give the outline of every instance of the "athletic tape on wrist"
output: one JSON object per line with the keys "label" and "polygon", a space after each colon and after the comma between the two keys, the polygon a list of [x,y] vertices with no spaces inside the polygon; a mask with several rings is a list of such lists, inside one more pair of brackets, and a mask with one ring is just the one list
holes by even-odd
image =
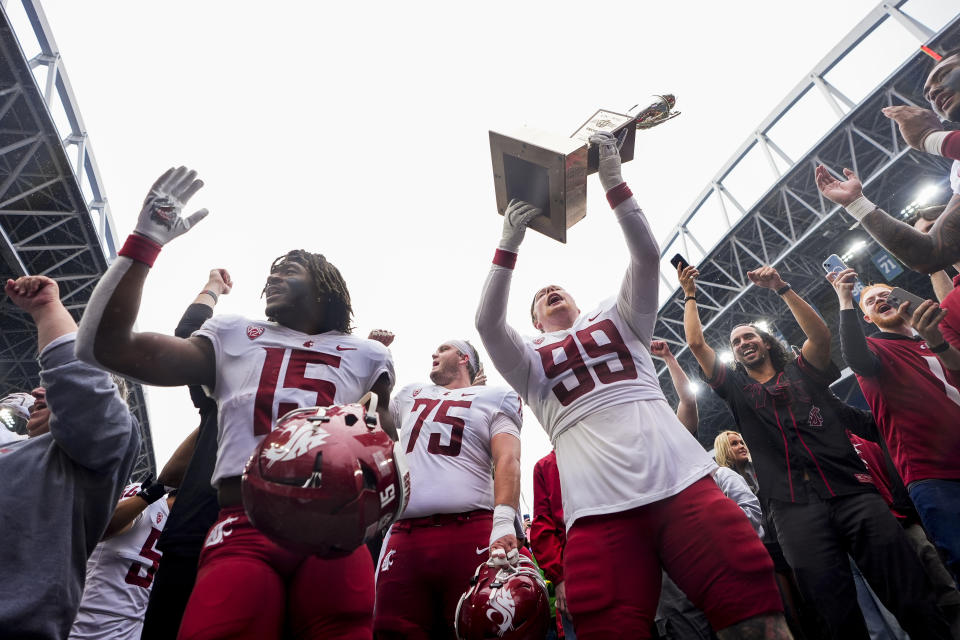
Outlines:
{"label": "athletic tape on wrist", "polygon": [[161,245],[141,235],[132,232],[127,238],[123,246],[118,252],[118,256],[123,256],[152,267],[161,250]]}
{"label": "athletic tape on wrist", "polygon": [[498,505],[494,507],[493,524],[490,539],[491,544],[502,537],[508,535],[515,535],[514,521],[517,516],[517,512],[515,508],[507,505]]}
{"label": "athletic tape on wrist", "polygon": [[854,218],[859,221],[869,213],[877,209],[876,205],[870,201],[863,195],[862,195],[844,208]]}
{"label": "athletic tape on wrist", "polygon": [[943,155],[942,151],[943,141],[953,132],[945,131],[939,131],[927,135],[922,144],[923,150],[928,153],[935,155],[941,156]]}
{"label": "athletic tape on wrist", "polygon": [[514,269],[517,258],[517,253],[509,251],[504,249],[498,248],[495,252],[493,260],[493,264],[507,269]]}

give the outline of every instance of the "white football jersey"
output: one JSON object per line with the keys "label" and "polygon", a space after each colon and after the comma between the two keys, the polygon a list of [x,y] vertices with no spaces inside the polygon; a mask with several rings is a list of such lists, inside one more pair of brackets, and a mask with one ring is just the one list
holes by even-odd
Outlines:
{"label": "white football jersey", "polygon": [[553,442],[566,429],[595,411],[615,405],[641,400],[664,399],[649,351],[649,346],[638,339],[620,315],[615,298],[609,298],[590,314],[582,313],[572,328],[524,339],[527,349],[526,357],[531,361],[525,399]]}
{"label": "white football jersey", "polygon": [[960,160],[954,160],[951,166],[950,173],[950,181],[952,190],[954,194],[960,195]]}
{"label": "white football jersey", "polygon": [[[400,431],[400,442],[405,452],[411,478],[410,502],[401,518],[414,518],[443,513],[457,513],[494,508],[491,445],[492,438],[499,433],[508,433],[519,438],[522,424],[520,398],[516,392],[503,388],[474,386],[452,390],[432,384],[414,384],[406,386],[393,396],[391,411]],[[504,416],[507,420],[495,420],[499,416]]]}
{"label": "white football jersey", "polygon": [[218,402],[218,454],[212,482],[216,487],[222,478],[240,475],[257,444],[272,430],[278,418],[298,407],[325,406],[357,402],[385,372],[392,383],[394,376],[392,359],[387,348],[378,342],[335,331],[314,335],[305,334],[268,321],[253,321],[234,315],[212,317],[194,334],[211,340],[216,355],[216,384],[211,397]]}
{"label": "white football jersey", "polygon": [[[77,618],[71,631],[70,638],[88,640],[104,638],[139,638],[141,623],[147,606],[155,572],[162,554],[155,546],[169,515],[168,501],[164,497],[150,505],[135,519],[131,529],[97,544],[87,563],[85,586]],[[122,499],[135,496],[141,485],[134,484],[128,486],[122,495]]]}
{"label": "white football jersey", "polygon": [[717,465],[672,412],[662,393],[648,346],[636,336],[618,312],[616,298],[610,298],[590,313],[582,313],[572,328],[524,339],[530,366],[525,399],[555,445],[562,490],[564,515],[568,529],[578,517],[623,511],[674,495],[713,470]]}

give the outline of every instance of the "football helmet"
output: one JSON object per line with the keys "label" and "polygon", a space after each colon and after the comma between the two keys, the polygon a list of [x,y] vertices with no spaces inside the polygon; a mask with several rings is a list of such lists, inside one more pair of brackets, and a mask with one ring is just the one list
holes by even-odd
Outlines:
{"label": "football helmet", "polygon": [[35,401],[34,397],[29,393],[23,392],[14,392],[0,399],[0,427],[7,429],[13,434],[20,435],[26,435],[26,425],[29,419],[30,414],[30,410]]}
{"label": "football helmet", "polygon": [[406,507],[410,486],[409,472],[401,448],[381,429],[375,409],[377,396],[373,396],[369,411],[360,404],[296,409],[278,420],[276,428],[261,441],[248,462],[242,478],[242,494],[245,511],[254,526],[275,542],[289,549],[329,558],[346,556],[393,523]]}
{"label": "football helmet", "polygon": [[456,608],[455,627],[458,640],[504,639],[513,640],[540,638],[545,636],[550,624],[550,608],[547,587],[534,562],[526,556],[520,555],[517,567],[496,567],[484,562],[477,569],[466,592],[461,597]]}

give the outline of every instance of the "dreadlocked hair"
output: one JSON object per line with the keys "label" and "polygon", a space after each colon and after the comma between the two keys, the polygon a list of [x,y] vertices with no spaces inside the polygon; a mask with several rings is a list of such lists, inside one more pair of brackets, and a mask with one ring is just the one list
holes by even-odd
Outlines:
{"label": "dreadlocked hair", "polygon": [[298,263],[306,268],[318,293],[317,302],[322,303],[324,308],[323,326],[328,330],[335,330],[345,333],[352,333],[352,309],[350,295],[346,284],[339,270],[322,255],[297,249],[275,259],[270,268],[271,274],[287,261]]}
{"label": "dreadlocked hair", "polygon": [[[786,365],[794,359],[792,352],[778,339],[768,332],[761,329],[752,323],[745,323],[734,326],[732,330],[743,326],[747,326],[751,327],[769,348],[769,355],[771,363],[776,371],[782,372]],[[736,368],[744,371],[746,369],[742,363],[736,362]]]}

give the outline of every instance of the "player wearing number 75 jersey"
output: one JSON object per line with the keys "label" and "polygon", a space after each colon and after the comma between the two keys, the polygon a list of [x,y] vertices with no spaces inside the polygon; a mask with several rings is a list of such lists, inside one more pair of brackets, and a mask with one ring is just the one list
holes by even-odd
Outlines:
{"label": "player wearing number 75 jersey", "polygon": [[[534,325],[542,334],[524,339],[505,322],[509,282],[526,226],[540,211],[522,202],[512,202],[505,215],[504,232],[477,311],[477,328],[494,365],[525,400],[547,432],[555,447],[568,537],[563,559],[567,602],[578,638],[620,638],[626,631],[648,638],[660,591],[661,565],[699,608],[703,609],[721,637],[788,637],[770,558],[738,506],[725,497],[710,476],[716,465],[670,409],[659,386],[649,351],[658,304],[659,250],[647,221],[620,174],[620,161],[613,135],[601,134],[590,139],[600,146],[600,179],[627,242],[631,260],[617,296],[582,314],[570,294],[553,284],[538,291],[531,307]],[[714,551],[719,540],[726,548],[722,555]]]}
{"label": "player wearing number 75 jersey", "polygon": [[338,270],[321,255],[294,250],[273,261],[265,284],[267,321],[251,321],[235,316],[214,317],[189,339],[133,331],[144,281],[163,244],[185,232],[206,215],[205,209],[183,219],[180,209],[203,184],[192,170],[171,168],[154,185],[146,199],[135,230],[95,289],[81,323],[76,352],[81,359],[153,385],[203,385],[219,405],[218,455],[213,477],[222,511],[205,542],[195,586],[180,626],[180,639],[235,638],[279,638],[286,626],[295,638],[371,638],[374,591],[373,568],[369,552],[363,546],[344,558],[326,559],[294,553],[275,544],[251,525],[243,510],[239,482],[245,463],[279,416],[295,408],[357,402],[368,390],[380,396],[380,422],[389,433],[395,434],[387,407],[393,382],[393,364],[385,346],[349,335],[352,312],[348,290]]}
{"label": "player wearing number 75 jersey", "polygon": [[829,275],[840,301],[840,328],[843,356],[855,373],[893,460],[919,513],[924,527],[936,546],[946,555],[948,567],[956,578],[960,575],[960,389],[960,353],[944,339],[937,326],[947,312],[932,301],[925,301],[915,310],[908,306],[903,312],[887,303],[890,287],[882,284],[867,286],[861,293],[860,307],[865,320],[878,326],[882,332],[865,338],[851,294],[852,281],[856,274],[850,269]]}
{"label": "player wearing number 75 jersey", "polygon": [[143,485],[136,483],[127,486],[102,540],[88,559],[84,591],[79,610],[69,636],[69,640],[139,640],[155,572],[161,556],[155,545],[165,525],[175,498],[171,495],[167,496],[164,486],[158,483]]}
{"label": "player wearing number 75 jersey", "polygon": [[480,365],[477,351],[466,341],[453,339],[442,343],[432,355],[431,384],[408,384],[395,395],[391,408],[410,470],[412,498],[385,541],[378,566],[375,630],[376,638],[453,638],[455,607],[478,565],[489,556],[504,563],[518,556],[515,524],[520,491],[520,453],[521,405],[519,396],[510,389],[472,385]]}

